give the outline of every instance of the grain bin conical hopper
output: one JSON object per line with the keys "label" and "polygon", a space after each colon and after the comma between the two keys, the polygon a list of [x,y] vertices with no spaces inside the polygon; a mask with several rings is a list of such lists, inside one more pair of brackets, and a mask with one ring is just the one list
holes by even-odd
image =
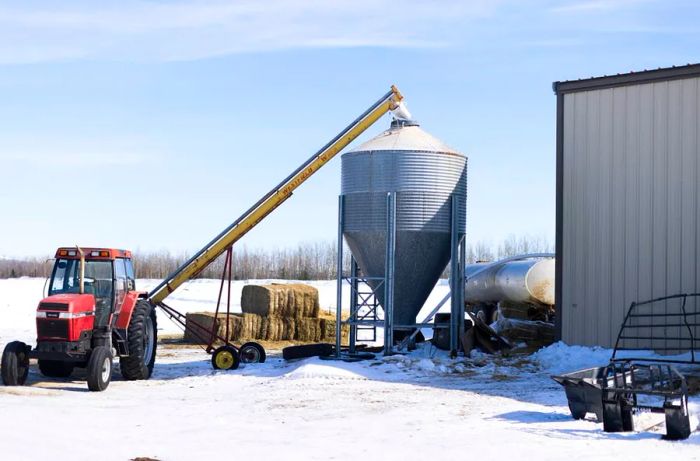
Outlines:
{"label": "grain bin conical hopper", "polygon": [[[387,229],[387,193],[396,191],[396,231],[393,322],[394,326],[415,324],[417,315],[450,259],[451,227],[451,196],[456,194],[461,204],[457,218],[457,227],[462,235],[466,230],[467,158],[426,132],[414,121],[394,120],[388,130],[342,156],[343,230],[345,239],[363,274],[369,277],[384,277]],[[380,304],[384,307],[384,290],[379,288],[376,292]],[[379,282],[369,281],[375,290]]]}

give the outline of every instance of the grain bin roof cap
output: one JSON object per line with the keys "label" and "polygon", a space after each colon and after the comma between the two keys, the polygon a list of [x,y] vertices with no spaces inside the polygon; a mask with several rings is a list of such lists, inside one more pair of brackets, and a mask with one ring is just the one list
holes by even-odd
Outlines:
{"label": "grain bin roof cap", "polygon": [[389,151],[430,152],[437,152],[463,155],[457,151],[423,130],[415,120],[393,120],[390,129],[389,129],[375,137],[348,152]]}

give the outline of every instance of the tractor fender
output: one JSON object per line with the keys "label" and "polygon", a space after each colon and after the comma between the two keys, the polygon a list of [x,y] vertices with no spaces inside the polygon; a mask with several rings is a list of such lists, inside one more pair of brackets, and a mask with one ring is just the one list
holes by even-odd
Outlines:
{"label": "tractor fender", "polygon": [[133,311],[138,299],[143,298],[146,293],[135,291],[129,291],[126,295],[116,322],[115,327],[116,328],[122,329],[126,330],[130,323],[132,316]]}

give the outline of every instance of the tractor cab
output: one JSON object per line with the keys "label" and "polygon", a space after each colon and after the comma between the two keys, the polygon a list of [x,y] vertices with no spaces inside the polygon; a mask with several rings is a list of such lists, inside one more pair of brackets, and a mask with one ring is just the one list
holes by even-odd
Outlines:
{"label": "tractor cab", "polygon": [[84,249],[70,248],[59,248],[56,253],[56,260],[48,287],[48,298],[44,299],[40,305],[40,309],[43,304],[50,303],[58,297],[63,300],[69,299],[78,295],[91,295],[94,299],[94,328],[108,328],[114,315],[118,316],[126,298],[127,292],[135,290],[135,283],[134,272],[130,252],[122,250],[88,248]]}

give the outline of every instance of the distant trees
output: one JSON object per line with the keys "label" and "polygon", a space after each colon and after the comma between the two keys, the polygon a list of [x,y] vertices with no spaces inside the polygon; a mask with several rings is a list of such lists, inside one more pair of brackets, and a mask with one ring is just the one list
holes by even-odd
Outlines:
{"label": "distant trees", "polygon": [[550,240],[543,236],[522,235],[518,237],[511,234],[498,245],[497,254],[499,259],[505,258],[522,254],[533,253],[554,253],[554,244]]}
{"label": "distant trees", "polygon": [[37,277],[48,277],[52,268],[52,261],[47,258],[44,258],[8,259],[0,259],[0,279],[20,277],[22,276]]}
{"label": "distant trees", "polygon": [[[336,242],[332,241],[303,242],[294,247],[265,249],[257,248],[253,249],[245,246],[234,247],[232,276],[236,279],[268,279],[324,280],[336,278]],[[496,246],[480,241],[467,243],[466,254],[468,263],[479,261],[489,261],[519,254],[538,252],[553,252],[553,244],[545,237],[511,235]],[[183,253],[173,254],[167,251],[134,253],[135,274],[140,278],[161,279],[165,277],[186,261],[191,255]],[[24,276],[37,277],[49,277],[53,261],[46,258],[27,258],[25,259],[0,259],[0,278],[11,278]],[[198,275],[199,278],[220,278],[223,270],[224,258],[222,256]],[[349,271],[350,253],[345,249],[344,261],[345,265],[344,273]],[[449,266],[443,275],[448,275]]]}

